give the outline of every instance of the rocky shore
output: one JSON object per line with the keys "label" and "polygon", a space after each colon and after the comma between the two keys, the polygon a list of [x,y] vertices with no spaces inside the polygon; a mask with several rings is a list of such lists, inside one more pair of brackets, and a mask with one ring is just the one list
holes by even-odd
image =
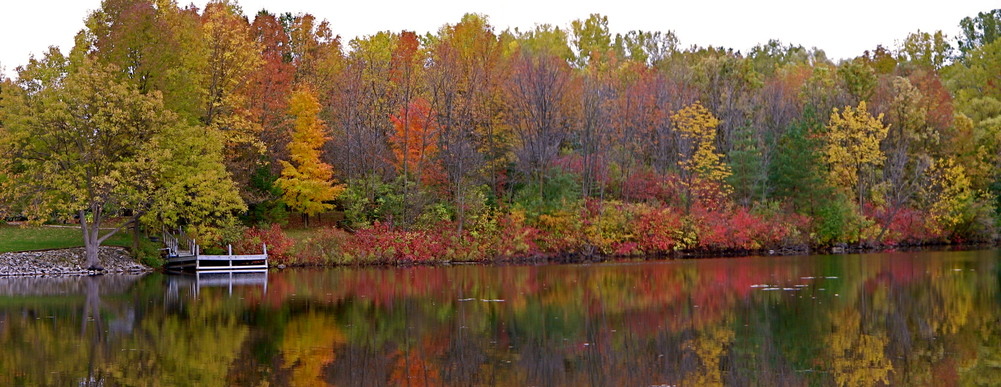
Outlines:
{"label": "rocky shore", "polygon": [[40,276],[73,275],[115,274],[138,273],[151,271],[152,269],[136,262],[132,258],[126,249],[117,247],[101,247],[99,251],[100,264],[106,270],[99,272],[86,270],[82,265],[85,260],[85,250],[81,248],[7,253],[0,254],[0,277],[7,276]]}

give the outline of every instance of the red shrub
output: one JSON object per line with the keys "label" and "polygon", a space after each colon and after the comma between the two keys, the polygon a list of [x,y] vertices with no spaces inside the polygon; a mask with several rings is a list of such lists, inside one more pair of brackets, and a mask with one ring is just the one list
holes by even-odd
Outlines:
{"label": "red shrub", "polygon": [[243,236],[238,243],[233,246],[235,253],[242,254],[259,254],[262,250],[262,245],[266,244],[269,257],[269,263],[286,264],[292,263],[291,247],[296,243],[284,233],[278,224],[272,224],[268,229],[253,227],[246,230]]}
{"label": "red shrub", "polygon": [[[683,221],[680,215],[675,213],[671,208],[665,207],[663,208],[654,208],[640,213],[635,225],[636,247],[644,253],[649,254],[660,254],[667,253],[678,247],[679,242],[678,237],[683,230]],[[620,250],[629,246],[625,244],[620,246]]]}
{"label": "red shrub", "polygon": [[[915,244],[924,243],[940,239],[941,235],[934,230],[928,227],[927,219],[928,215],[918,210],[910,208],[899,208],[890,220],[886,230],[881,241],[875,241],[889,245],[908,244]],[[888,209],[874,209],[867,206],[866,212],[869,217],[878,221],[881,229],[889,216]]]}
{"label": "red shrub", "polygon": [[746,207],[736,206],[729,211],[707,211],[697,207],[692,213],[692,218],[698,234],[698,246],[703,249],[712,250],[728,250],[732,249],[749,250],[756,250],[778,245],[783,242],[789,232],[790,227],[777,217],[767,220],[750,212]]}
{"label": "red shrub", "polygon": [[388,224],[377,222],[370,228],[362,229],[354,233],[354,238],[344,245],[345,254],[357,260],[371,262],[412,263],[440,260],[446,260],[452,240],[447,232],[432,232],[421,230],[406,231],[400,230],[393,230]]}
{"label": "red shrub", "polygon": [[628,175],[622,186],[622,198],[628,201],[657,201],[671,205],[681,204],[681,200],[682,184],[678,176],[674,174],[661,175],[651,171],[635,171]]}

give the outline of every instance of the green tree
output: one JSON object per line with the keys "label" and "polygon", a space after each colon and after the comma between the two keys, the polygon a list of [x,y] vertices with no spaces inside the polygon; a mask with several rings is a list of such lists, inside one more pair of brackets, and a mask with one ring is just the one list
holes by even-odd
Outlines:
{"label": "green tree", "polygon": [[[87,268],[99,268],[98,246],[127,224],[138,220],[138,215],[144,212],[163,172],[163,136],[176,121],[175,115],[164,110],[158,93],[143,95],[135,87],[115,80],[117,68],[86,61],[74,71],[68,72],[62,59],[53,55],[32,68],[48,67],[49,71],[62,72],[64,76],[51,82],[34,78],[32,71],[23,71],[19,82],[26,87],[18,98],[5,99],[3,107],[9,119],[0,135],[0,147],[3,153],[14,156],[0,164],[12,180],[0,193],[5,201],[17,202],[26,215],[37,221],[47,220],[53,215],[78,217],[83,230]],[[131,221],[103,234],[101,230],[107,218],[122,209],[133,209],[137,214]]]}
{"label": "green tree", "polygon": [[968,53],[978,48],[991,43],[1001,37],[1001,8],[986,12],[981,12],[975,17],[966,17],[960,21],[960,25],[963,35],[958,40],[960,50],[962,53],[961,57],[965,58]]}
{"label": "green tree", "polygon": [[823,139],[818,135],[823,129],[823,123],[812,108],[806,111],[800,119],[793,123],[778,141],[777,153],[774,162],[770,164],[769,179],[774,186],[774,197],[789,199],[797,212],[813,216],[830,195],[830,186],[826,184],[823,168]]}
{"label": "green tree", "polygon": [[848,62],[843,63],[838,69],[838,74],[842,79],[848,92],[853,98],[854,103],[871,100],[877,84],[877,77],[874,69],[869,65],[865,59],[860,57]]}
{"label": "green tree", "polygon": [[933,33],[924,32],[919,30],[917,32],[909,34],[901,44],[898,55],[901,62],[907,62],[931,69],[941,69],[949,58],[952,48],[947,39],[948,37],[940,30]]}
{"label": "green tree", "polygon": [[583,68],[589,65],[599,65],[603,62],[607,61],[609,54],[613,53],[612,48],[612,37],[608,28],[608,18],[599,14],[592,14],[585,20],[576,20],[571,23],[571,41],[575,54],[574,62],[578,68]]}

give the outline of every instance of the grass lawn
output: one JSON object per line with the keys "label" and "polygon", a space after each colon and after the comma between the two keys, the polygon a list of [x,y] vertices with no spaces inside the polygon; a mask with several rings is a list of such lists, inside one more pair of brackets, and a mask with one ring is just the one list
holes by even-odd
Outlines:
{"label": "grass lawn", "polygon": [[[83,242],[81,229],[69,227],[24,227],[8,225],[0,225],[0,253],[9,252],[78,247],[83,247]],[[121,246],[126,247],[131,246],[131,234],[121,231],[101,244],[107,246]]]}

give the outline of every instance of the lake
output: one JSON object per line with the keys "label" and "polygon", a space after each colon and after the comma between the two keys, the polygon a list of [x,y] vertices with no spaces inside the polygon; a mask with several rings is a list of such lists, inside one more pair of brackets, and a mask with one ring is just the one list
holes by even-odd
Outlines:
{"label": "lake", "polygon": [[486,266],[288,270],[253,276],[116,276],[38,279],[0,277],[0,385],[161,385],[165,386],[360,385],[664,386],[759,385],[987,385],[1001,382],[1001,251],[984,251],[734,258],[662,261],[629,261],[582,265]]}

